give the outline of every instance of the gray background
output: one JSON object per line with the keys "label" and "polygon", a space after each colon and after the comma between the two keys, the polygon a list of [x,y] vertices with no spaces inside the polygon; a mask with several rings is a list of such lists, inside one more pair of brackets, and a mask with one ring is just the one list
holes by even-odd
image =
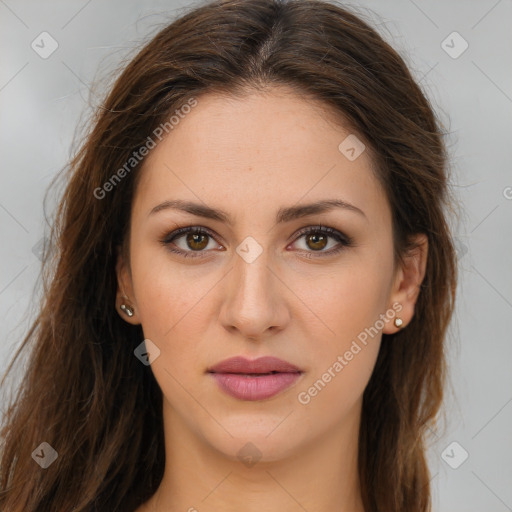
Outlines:
{"label": "gray background", "polygon": [[[455,227],[461,272],[456,316],[450,331],[449,352],[452,387],[446,399],[447,426],[445,434],[433,434],[434,441],[429,451],[435,510],[443,512],[512,512],[512,384],[510,335],[512,324],[512,274],[510,270],[512,207],[511,139],[512,81],[512,2],[508,0],[455,1],[397,0],[382,2],[366,0],[352,3],[404,57],[432,101],[449,133],[447,140],[452,157],[453,189],[462,205],[462,214]],[[88,116],[112,71],[162,24],[180,13],[190,2],[69,0],[49,1],[0,0],[0,155],[0,218],[1,234],[0,313],[3,340],[0,345],[0,370],[2,374],[28,325],[34,307],[30,300],[40,269],[36,246],[45,233],[42,199],[51,178],[65,165],[70,153],[77,124]],[[60,45],[52,55],[43,60],[30,45],[45,30]],[[93,81],[103,82],[93,93],[88,92]],[[457,56],[466,40],[468,49]],[[470,456],[456,469],[464,457],[464,450]]]}

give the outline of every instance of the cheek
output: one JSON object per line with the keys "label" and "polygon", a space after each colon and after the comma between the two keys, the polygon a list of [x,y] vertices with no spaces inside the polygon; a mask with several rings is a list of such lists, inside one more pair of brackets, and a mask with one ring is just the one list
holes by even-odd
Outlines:
{"label": "cheek", "polygon": [[[374,279],[358,279],[352,276],[343,282],[344,288],[340,287],[338,292],[321,297],[312,297],[312,303],[319,305],[315,311],[334,333],[324,330],[329,335],[323,336],[312,333],[316,345],[311,348],[311,367],[308,377],[297,392],[297,402],[305,407],[304,412],[309,418],[319,418],[333,426],[349,416],[354,407],[359,403],[373,371],[380,347],[381,337],[381,329],[376,329],[376,322],[382,312],[383,301],[376,296],[376,283]],[[337,281],[333,279],[332,286]]]}
{"label": "cheek", "polygon": [[378,353],[380,342],[380,336],[376,336],[372,343],[365,346],[358,342],[348,345],[347,350],[334,354],[319,367],[318,371],[311,371],[311,377],[297,391],[297,401],[301,416],[307,422],[309,431],[323,430],[338,426],[347,421],[355,421],[358,417],[358,409],[362,402],[362,396],[373,371]]}
{"label": "cheek", "polygon": [[312,352],[312,365],[309,377],[299,391],[298,401],[309,409],[313,416],[324,413],[329,409],[329,417],[333,424],[340,420],[359,401],[370,378],[379,352],[383,323],[379,316],[386,311],[392,263],[372,257],[367,259],[358,259],[328,275],[317,276],[315,288],[310,286],[311,280],[305,277],[300,292],[307,300],[325,328],[313,335],[315,346]]}
{"label": "cheek", "polygon": [[330,341],[334,341],[337,349],[342,349],[348,340],[355,338],[363,330],[373,325],[381,313],[385,312],[390,290],[391,269],[392,265],[378,261],[374,258],[357,258],[353,257],[326,271],[311,271],[294,278],[293,287],[297,294],[311,309],[317,318],[318,334],[326,339],[327,345],[331,345]]}
{"label": "cheek", "polygon": [[135,296],[145,337],[151,339],[164,351],[175,357],[194,359],[194,350],[200,350],[190,341],[201,339],[201,333],[205,333],[205,325],[209,318],[204,309],[208,306],[208,294],[210,289],[214,287],[217,280],[211,271],[207,271],[200,265],[181,270],[176,262],[172,262],[163,249],[141,249],[132,254],[132,275]]}

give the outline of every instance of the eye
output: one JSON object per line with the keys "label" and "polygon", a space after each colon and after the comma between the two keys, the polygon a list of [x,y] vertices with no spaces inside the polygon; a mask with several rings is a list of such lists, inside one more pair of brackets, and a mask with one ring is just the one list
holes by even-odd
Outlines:
{"label": "eye", "polygon": [[[159,242],[171,252],[178,254],[184,257],[207,257],[207,249],[213,250],[215,247],[223,249],[223,246],[215,242],[215,237],[209,230],[200,226],[191,226],[178,229],[164,236]],[[353,239],[335,229],[319,225],[305,228],[298,233],[299,234],[294,243],[304,237],[304,247],[299,249],[308,253],[308,257],[327,256],[335,254],[339,252],[345,248],[353,245]],[[329,241],[334,241],[338,243],[331,244],[329,250],[325,250],[329,245]]]}
{"label": "eye", "polygon": [[[351,238],[335,229],[319,225],[311,227],[305,228],[299,232],[299,236],[296,241],[304,238],[303,248],[299,249],[311,253],[319,253],[312,256],[326,256],[336,254],[345,248],[353,245],[353,241]],[[336,241],[338,244],[334,243],[329,246],[329,239]],[[329,250],[324,250],[328,246]]]}
{"label": "eye", "polygon": [[181,255],[184,257],[205,257],[206,250],[210,244],[214,246],[208,249],[213,249],[215,245],[222,247],[220,244],[210,243],[216,239],[209,230],[199,226],[190,226],[192,227],[180,228],[165,236],[160,242],[170,251]]}

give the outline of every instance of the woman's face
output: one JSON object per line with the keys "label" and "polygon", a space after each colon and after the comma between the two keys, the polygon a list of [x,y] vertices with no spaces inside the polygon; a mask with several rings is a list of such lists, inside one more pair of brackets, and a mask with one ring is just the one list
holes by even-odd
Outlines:
{"label": "woman's face", "polygon": [[[132,209],[130,239],[130,269],[120,257],[118,267],[119,282],[136,313],[126,321],[142,325],[152,363],[151,367],[164,395],[164,415],[176,425],[232,459],[251,441],[263,460],[274,460],[306,447],[310,442],[359,422],[362,396],[376,362],[382,332],[397,332],[392,320],[399,315],[407,324],[414,311],[415,272],[400,268],[394,273],[391,213],[384,191],[371,171],[369,155],[355,135],[328,122],[318,106],[276,88],[264,95],[253,92],[240,100],[211,94],[197,98],[197,104],[150,153],[143,168]],[[211,367],[236,355],[251,360],[272,355],[301,370],[295,373],[276,366],[257,368],[232,367],[212,374]],[[279,371],[272,376],[247,376],[251,369],[260,372]],[[338,206],[325,207],[325,201],[338,202]],[[191,232],[174,233],[180,228],[188,228]],[[245,375],[228,374],[238,370]],[[320,225],[333,231],[327,234]]]}

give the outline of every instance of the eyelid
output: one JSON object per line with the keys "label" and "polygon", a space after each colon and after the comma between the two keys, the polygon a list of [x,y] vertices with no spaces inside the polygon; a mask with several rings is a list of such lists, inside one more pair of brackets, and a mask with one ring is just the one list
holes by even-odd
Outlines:
{"label": "eyelid", "polygon": [[163,238],[163,241],[170,241],[184,234],[191,232],[205,234],[215,239],[217,239],[215,234],[209,229],[203,226],[193,225],[190,226],[180,227],[176,229],[169,233],[166,233]]}
{"label": "eyelid", "polygon": [[348,245],[353,243],[353,239],[347,235],[336,229],[331,227],[320,224],[316,225],[313,225],[302,228],[292,236],[293,240],[308,233],[313,232],[319,232],[327,235],[332,238],[338,239],[342,242]]}
{"label": "eyelid", "polygon": [[209,251],[202,250],[200,251],[185,251],[179,248],[171,249],[170,246],[174,240],[183,236],[191,232],[207,235],[214,240],[220,245],[223,245],[217,240],[217,236],[209,229],[203,226],[193,225],[178,228],[169,233],[167,233],[160,239],[160,243],[166,248],[172,252],[182,255],[193,255],[193,257],[204,257]]}

